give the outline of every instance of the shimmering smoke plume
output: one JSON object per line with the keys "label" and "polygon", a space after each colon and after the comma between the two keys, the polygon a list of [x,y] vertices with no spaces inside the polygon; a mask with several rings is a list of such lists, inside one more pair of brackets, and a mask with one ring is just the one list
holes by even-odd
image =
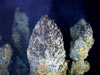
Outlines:
{"label": "shimmering smoke plume", "polygon": [[45,75],[43,74],[48,75],[50,74],[55,75],[60,75],[59,72],[60,74],[60,70],[59,70],[64,63],[65,61],[65,55],[66,57],[64,47],[63,38],[62,34],[55,23],[54,22],[54,21],[50,19],[47,15],[46,15],[42,17],[38,22],[33,30],[33,32],[30,39],[28,48],[27,52],[28,60],[29,58],[30,68],[30,75]]}

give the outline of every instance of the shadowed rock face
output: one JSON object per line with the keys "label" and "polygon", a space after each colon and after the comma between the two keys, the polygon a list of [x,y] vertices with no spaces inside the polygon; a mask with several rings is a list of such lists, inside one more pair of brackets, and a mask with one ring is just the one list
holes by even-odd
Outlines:
{"label": "shadowed rock face", "polygon": [[[19,8],[17,8],[15,12],[14,19],[14,21],[12,29],[12,39],[13,43],[18,50],[21,55],[23,55],[21,54],[25,52],[25,50],[23,49],[27,48],[29,36],[30,33],[28,23],[28,18],[24,12],[21,12]],[[21,49],[22,49],[22,50],[21,51]]]}
{"label": "shadowed rock face", "polygon": [[[18,57],[22,59],[19,60],[18,58],[14,58],[17,60],[13,63],[16,63],[13,65],[18,67],[14,67],[14,72],[16,69],[16,71],[20,70],[19,73],[22,74],[24,73],[24,75],[27,75],[29,68],[29,64],[27,58],[27,53],[26,53],[28,45],[29,40],[30,32],[28,21],[28,18],[25,13],[20,11],[20,8],[17,8],[15,11],[14,20],[12,30],[12,42],[14,46],[16,49],[14,52],[18,54],[15,55],[20,56]],[[26,68],[26,70],[21,69],[21,67],[19,70],[19,66],[20,68],[21,66]],[[20,61],[23,63],[18,62]],[[23,66],[24,63],[25,66]]]}
{"label": "shadowed rock face", "polygon": [[28,23],[28,18],[24,12],[21,12],[19,8],[17,8],[15,12],[14,19],[14,21],[12,29],[12,41],[17,50],[18,50],[19,54],[19,55],[26,64],[27,64],[27,59],[26,52],[28,45],[29,39],[30,31]]}
{"label": "shadowed rock face", "polygon": [[9,75],[8,69],[8,65],[9,66],[12,54],[12,49],[10,45],[8,44],[6,44],[1,47],[0,48],[0,75]]}
{"label": "shadowed rock face", "polygon": [[16,75],[28,75],[28,69],[25,63],[21,60],[19,56],[17,56],[15,65],[14,65],[16,73],[18,74]]}
{"label": "shadowed rock face", "polygon": [[[63,64],[65,60],[65,55],[66,57],[65,53],[63,41],[63,37],[60,31],[57,26],[54,22],[54,21],[47,17],[49,16],[46,15],[42,17],[38,22],[33,30],[33,32],[30,38],[29,45],[27,50],[27,54],[31,69],[30,67],[30,75],[35,75],[34,73],[47,73],[45,74],[50,73],[59,73],[59,69],[62,64],[63,66]],[[40,70],[42,70],[45,69],[43,72]]]}

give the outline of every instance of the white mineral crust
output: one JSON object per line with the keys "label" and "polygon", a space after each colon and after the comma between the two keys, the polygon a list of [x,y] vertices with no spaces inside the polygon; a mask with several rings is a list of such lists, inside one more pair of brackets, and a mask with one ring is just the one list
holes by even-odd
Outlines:
{"label": "white mineral crust", "polygon": [[[63,41],[63,37],[60,31],[57,26],[54,22],[54,21],[49,18],[48,18],[47,14],[46,16],[43,16],[38,22],[35,27],[34,26],[33,32],[30,39],[28,48],[27,50],[27,54],[31,69],[31,72],[33,71],[37,71],[35,70],[39,68],[37,67],[42,64],[45,64],[47,69],[47,72],[55,73],[59,73],[59,69],[62,64],[63,66],[63,64],[65,60],[65,55],[66,57],[65,53]],[[30,73],[30,74],[34,74],[34,73]]]}

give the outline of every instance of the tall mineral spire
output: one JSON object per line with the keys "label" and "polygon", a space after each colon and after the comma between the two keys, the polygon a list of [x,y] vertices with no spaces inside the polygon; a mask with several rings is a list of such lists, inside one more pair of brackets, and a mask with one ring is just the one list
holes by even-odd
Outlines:
{"label": "tall mineral spire", "polygon": [[69,75],[84,75],[84,73],[88,71],[90,69],[90,65],[89,65],[88,61],[83,60],[86,59],[88,55],[89,50],[91,49],[94,43],[93,33],[92,26],[91,28],[90,24],[88,24],[84,19],[80,19],[82,20],[79,20],[77,24],[76,23],[73,27],[72,26],[70,30],[72,39],[71,44],[70,53],[70,57],[73,61],[72,62],[70,73]]}
{"label": "tall mineral spire", "polygon": [[33,32],[30,39],[28,48],[27,53],[27,54],[29,61],[31,69],[30,68],[31,72],[30,70],[30,75],[35,75],[37,73],[42,75],[43,74],[49,75],[47,74],[51,73],[49,74],[54,74],[59,73],[59,70],[65,61],[65,55],[66,57],[65,53],[63,41],[63,37],[62,34],[53,20],[52,20],[46,15],[42,17],[38,22],[33,30]]}
{"label": "tall mineral spire", "polygon": [[72,39],[70,51],[70,57],[74,60],[86,59],[88,55],[89,50],[91,49],[93,44],[94,44],[93,31],[91,26],[89,25],[91,24],[85,23],[87,22],[83,19],[79,20],[77,24],[76,23],[73,27],[72,26],[70,30]]}

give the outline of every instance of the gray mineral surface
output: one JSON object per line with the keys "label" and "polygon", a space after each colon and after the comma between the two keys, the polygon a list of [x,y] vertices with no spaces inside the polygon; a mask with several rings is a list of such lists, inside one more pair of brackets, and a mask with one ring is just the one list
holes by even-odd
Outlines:
{"label": "gray mineral surface", "polygon": [[[28,55],[27,53],[28,58],[31,68],[31,73],[33,69],[34,70],[36,71],[36,69],[38,69],[39,64],[41,67],[41,62],[42,64],[46,64],[47,72],[56,73],[60,72],[59,71],[60,66],[63,65],[63,64],[65,60],[65,52],[63,40],[63,36],[59,29],[53,20],[52,20],[46,15],[42,17],[38,22],[34,28],[30,39],[29,44],[27,51]],[[31,74],[33,74],[32,72]]]}

